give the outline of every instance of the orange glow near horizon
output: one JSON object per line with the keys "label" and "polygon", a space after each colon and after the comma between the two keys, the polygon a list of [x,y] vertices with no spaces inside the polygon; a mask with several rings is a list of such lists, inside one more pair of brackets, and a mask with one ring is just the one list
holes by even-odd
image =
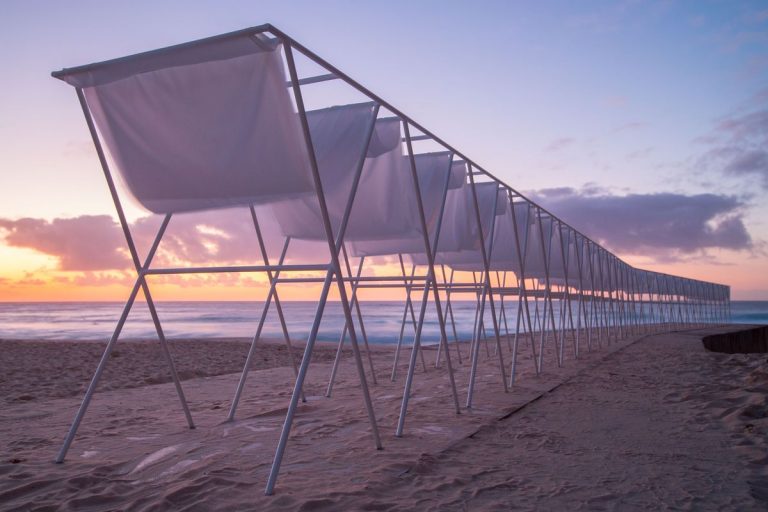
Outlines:
{"label": "orange glow near horizon", "polygon": [[[125,301],[136,277],[133,273],[97,273],[65,272],[56,270],[55,259],[30,250],[9,248],[0,245],[0,254],[3,258],[3,267],[0,271],[0,302]],[[152,276],[148,278],[153,298],[158,301],[263,301],[268,293],[267,276],[254,274],[215,274],[192,276]],[[626,261],[641,268],[708,281],[718,282],[732,287],[732,298],[736,300],[765,300],[768,287],[764,261],[756,258],[736,262],[726,258],[719,258],[717,262],[695,262],[655,263],[641,257],[627,257]],[[285,284],[278,287],[281,299],[287,301],[316,300],[320,291],[320,284]],[[360,290],[360,300],[403,300],[404,292],[399,287],[371,290]],[[399,268],[395,265],[379,265],[371,268],[375,274],[399,275]],[[329,300],[338,300],[338,294],[333,286]]]}
{"label": "orange glow near horizon", "polygon": [[[125,301],[130,293],[135,280],[135,274],[131,272],[100,272],[96,273],[66,272],[56,270],[55,259],[29,250],[4,247],[0,245],[4,266],[0,271],[0,302],[6,302]],[[148,276],[148,282],[154,301],[265,301],[269,289],[266,274],[238,274],[217,274],[182,276]],[[321,283],[281,283],[278,288],[280,299],[288,301],[315,301],[320,295]],[[404,291],[397,287],[374,290],[360,290],[360,300],[403,300]],[[400,268],[393,265],[379,265],[372,269],[376,273],[398,274]],[[338,300],[338,292],[332,287],[328,300]],[[304,274],[307,277],[322,277],[322,273]],[[25,266],[24,261],[32,261],[33,265]]]}
{"label": "orange glow near horizon", "polygon": [[[59,269],[59,259],[32,249],[11,247],[0,240],[0,302],[114,301],[126,301],[135,280],[135,273],[131,271],[68,272]],[[768,300],[768,270],[764,258],[748,257],[733,251],[721,251],[716,258],[697,258],[692,261],[672,262],[658,262],[653,257],[638,255],[624,255],[623,260],[636,267],[704,281],[710,281],[731,286],[732,298],[736,300]],[[268,282],[265,274],[219,274],[176,276],[152,276],[148,278],[153,298],[159,301],[264,301],[268,292]],[[282,300],[316,300],[320,291],[320,284],[285,284],[279,286],[278,291]],[[400,288],[360,289],[360,300],[402,300],[405,292]],[[400,275],[399,265],[395,263],[366,266],[366,275]],[[329,300],[338,300],[338,293],[333,286]],[[319,278],[323,273],[315,273]]]}

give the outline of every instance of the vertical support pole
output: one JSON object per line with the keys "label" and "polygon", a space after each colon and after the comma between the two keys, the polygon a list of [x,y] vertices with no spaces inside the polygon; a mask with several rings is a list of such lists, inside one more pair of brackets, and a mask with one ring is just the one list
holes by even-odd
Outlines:
{"label": "vertical support pole", "polygon": [[78,87],[76,93],[112,199],[122,228],[137,275],[137,279],[121,316],[94,375],[63,444],[55,460],[58,464],[63,461],[89,405],[106,363],[117,340],[137,295],[139,288],[143,291],[157,332],[162,352],[167,364],[189,428],[194,428],[194,424],[172,359],[160,323],[146,280],[144,272],[149,266],[170,219],[170,214],[166,215],[153,245],[142,267],[112,176],[106,157],[82,89]]}
{"label": "vertical support pole", "polygon": [[[102,356],[75,417],[62,446],[54,462],[61,463],[65,457],[89,405],[107,362],[117,341],[138,293],[144,282],[146,269],[148,269],[167,226],[170,216],[166,217],[145,260],[144,265],[140,267],[134,286],[124,307],[120,318]],[[193,424],[190,428],[194,428]]]}
{"label": "vertical support pole", "polygon": [[545,280],[545,288],[542,323],[542,330],[540,339],[539,354],[539,368],[541,372],[543,365],[544,340],[546,329],[547,307],[549,304],[549,312],[550,322],[553,332],[553,336],[555,343],[555,350],[558,366],[562,365],[559,356],[559,345],[556,326],[555,325],[554,314],[551,297],[550,267],[551,245],[553,222],[550,222],[550,231],[548,237],[548,249],[544,244],[543,224],[541,214],[541,208],[536,209],[542,251],[544,260]]}
{"label": "vertical support pole", "polygon": [[430,241],[428,225],[426,219],[408,122],[404,120],[403,125],[411,174],[415,191],[426,256],[429,265],[419,316],[419,320],[414,338],[412,351],[407,374],[395,436],[400,438],[403,433],[406,414],[412,386],[417,354],[420,349],[420,343],[424,319],[429,296],[429,289],[432,288],[437,315],[441,338],[440,343],[444,345],[447,370],[456,414],[460,414],[460,409],[451,359],[447,344],[447,336],[442,318],[442,312],[437,281],[434,266],[434,255],[439,247],[439,239],[445,202],[450,178],[450,164],[443,191],[441,206],[436,225],[434,241]]}
{"label": "vertical support pole", "polygon": [[[457,356],[459,364],[463,364],[460,344],[460,340],[457,333],[456,324],[453,311],[453,307],[450,299],[450,295],[453,286],[455,273],[454,269],[451,269],[450,278],[449,276],[446,297],[447,306],[446,308],[451,322],[454,338]],[[445,270],[443,265],[441,265],[444,276],[444,282],[445,280]]]}
{"label": "vertical support pole", "polygon": [[[233,421],[252,364],[252,360],[257,342],[260,338],[264,323],[265,323],[271,301],[276,293],[277,280],[280,273],[278,270],[273,276],[271,271],[269,275],[270,283],[270,287],[262,311],[257,328],[248,351],[245,363],[230,408],[227,420]],[[290,237],[286,237],[278,262],[282,266],[290,241]],[[298,368],[294,367],[294,374],[298,376]],[[265,260],[265,265],[269,264]]]}
{"label": "vertical support pole", "polygon": [[[362,336],[371,373],[372,381],[374,385],[378,384],[373,363],[370,349],[359,302],[357,298],[359,283],[355,282],[352,291],[351,305],[355,308],[357,314],[360,330]],[[342,244],[342,252],[347,270],[348,275],[351,277],[352,273],[345,245]],[[364,257],[361,257],[357,274],[358,278],[360,277],[364,261]]]}
{"label": "vertical support pole", "polygon": [[[336,376],[340,363],[342,355],[344,343],[347,337],[348,325],[345,324],[338,342],[337,349],[328,384],[326,390],[325,397],[330,399]],[[355,278],[359,279],[363,268],[364,261],[364,257],[361,257]],[[352,295],[351,302],[355,302],[357,289],[357,280],[352,287]],[[349,276],[352,277],[351,269],[349,267],[347,259],[347,268]],[[370,357],[370,352],[368,349],[368,353]]]}
{"label": "vertical support pole", "polygon": [[510,190],[507,188],[507,195],[510,203],[513,225],[515,248],[518,261],[519,274],[518,279],[519,296],[518,307],[518,319],[513,346],[512,362],[510,372],[510,386],[513,385],[516,373],[516,366],[520,320],[522,316],[522,307],[524,306],[527,319],[534,366],[537,377],[539,372],[533,336],[533,330],[531,322],[526,285],[525,284],[525,261],[527,253],[528,231],[530,224],[530,204],[526,202],[526,212],[524,242],[521,247],[519,232],[519,224],[517,220],[516,207]]}
{"label": "vertical support pole", "polygon": [[404,287],[406,291],[406,302],[404,307],[400,330],[396,347],[391,375],[391,381],[394,382],[397,374],[397,366],[399,362],[399,357],[404,336],[404,331],[409,309],[411,313],[413,323],[414,333],[416,329],[416,321],[412,306],[411,292],[416,268],[416,265],[412,265],[410,280],[406,278],[405,268],[402,259],[402,255],[399,255],[401,270],[404,280]]}
{"label": "vertical support pole", "polygon": [[[480,246],[484,269],[484,281],[479,318],[482,322],[484,311],[484,306],[487,297],[491,310],[491,315],[503,386],[504,392],[508,392],[508,385],[500,340],[490,279],[490,261],[493,250],[493,243],[496,220],[496,208],[499,192],[498,186],[496,186],[493,203],[493,208],[490,213],[490,224],[487,248],[479,206],[475,181],[473,176],[474,172],[472,166],[468,164],[468,169],[475,213],[477,223]],[[467,395],[466,407],[471,409],[478,361],[479,337],[474,350]]]}
{"label": "vertical support pole", "polygon": [[[335,241],[326,203],[323,187],[313,146],[302,95],[299,83],[290,40],[283,38],[285,54],[308,155],[331,259],[331,264],[324,283],[314,323],[307,342],[304,354],[283,426],[265,491],[268,496],[273,493],[293,419],[309,364],[331,282],[335,275],[345,319],[349,327],[350,337],[362,391],[365,408],[369,419],[376,448],[381,449],[380,437],[358,344],[339,260],[339,252],[352,206],[367,150],[368,142],[362,154],[348,203]],[[374,130],[379,104],[375,105],[367,140],[369,142]]]}

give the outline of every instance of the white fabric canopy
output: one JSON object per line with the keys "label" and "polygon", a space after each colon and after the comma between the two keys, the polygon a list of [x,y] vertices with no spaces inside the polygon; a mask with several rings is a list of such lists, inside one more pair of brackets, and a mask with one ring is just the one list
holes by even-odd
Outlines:
{"label": "white fabric canopy", "polygon": [[[452,265],[471,264],[483,269],[483,262],[480,250],[480,238],[471,186],[467,186],[449,192],[446,202],[443,222],[438,243],[438,250],[435,255],[435,263]],[[496,183],[475,184],[481,221],[483,225],[483,232],[487,245],[487,239],[492,221],[505,213],[506,209],[504,204],[497,204],[494,211],[494,194],[498,195],[500,201],[506,201],[506,195],[502,196]],[[410,254],[412,262],[418,265],[427,265],[427,260],[423,250]]]}
{"label": "white fabric canopy", "polygon": [[[373,104],[366,103],[334,107],[308,112],[307,118],[332,228],[336,235],[349,198],[356,171],[365,152],[366,137],[373,121]],[[379,199],[379,204],[369,197],[376,187],[392,177],[391,168],[397,160],[400,150],[399,120],[378,120],[371,139],[347,230],[347,237],[365,228],[364,219],[357,219],[366,208],[359,206],[369,200],[367,206],[372,210],[386,206],[384,199]],[[301,198],[277,202],[270,207],[283,235],[306,240],[325,240],[325,234],[318,199],[312,195]],[[386,195],[390,190],[385,188],[381,192]]]}
{"label": "white fabric canopy", "polygon": [[[135,63],[114,69],[108,66],[103,73],[69,77],[71,81],[95,83],[84,88],[84,93],[96,123],[124,182],[137,201],[152,212],[165,213],[200,210],[256,203],[311,193],[314,188],[301,128],[287,88],[281,53],[277,49],[265,51],[251,41],[249,45],[237,46],[233,56],[216,60],[192,59],[190,64],[159,67],[162,62]],[[141,71],[126,76],[127,71]],[[247,46],[251,53],[242,54]]]}
{"label": "white fabric canopy", "polygon": [[[410,167],[410,159],[402,153],[400,121],[397,117],[376,120],[373,139],[367,151],[344,238],[351,243],[353,254],[391,254],[397,251],[397,241],[420,241],[423,237],[420,223],[417,198]],[[343,162],[336,160],[318,162],[334,234],[338,231],[351,190],[351,186],[364,146],[364,139],[347,142],[343,149],[351,154]],[[445,181],[448,177],[451,154],[447,152],[414,155],[428,228],[436,222]],[[285,201],[272,206],[284,235],[302,239],[319,239],[325,235],[319,227],[320,215],[317,203],[313,198]],[[357,116],[349,106],[308,113],[313,141],[317,152],[320,148],[315,141],[322,137],[327,118],[334,115]],[[458,187],[463,183],[463,175],[456,171],[457,176],[451,175],[449,182]],[[365,134],[366,130],[361,128],[350,131],[351,135]],[[358,160],[352,158],[356,151]],[[360,122],[348,123],[357,126]]]}
{"label": "white fabric canopy", "polygon": [[544,261],[548,261],[549,279],[564,279],[565,275],[563,261],[560,237],[557,231],[557,225],[551,217],[532,214],[532,222],[529,226],[525,263],[525,278],[545,279],[547,273]]}
{"label": "white fabric canopy", "polygon": [[[479,230],[471,185],[449,192],[446,202],[444,217],[438,244],[438,254],[448,252],[479,249],[480,245]],[[498,194],[498,185],[494,183],[483,183],[474,185],[476,192],[484,236],[490,232],[490,226],[495,214],[503,213],[503,206],[497,206],[496,212],[490,212],[494,204],[494,194]]]}
{"label": "white fabric canopy", "polygon": [[[504,195],[499,197],[497,207],[496,224],[494,228],[494,237],[489,269],[493,271],[508,271],[519,273],[519,261],[515,241],[514,225],[507,195],[505,191],[499,191]],[[442,255],[442,261],[447,262],[452,269],[464,271],[485,271],[481,250],[473,251],[459,251]],[[516,222],[520,231],[520,242],[521,250],[524,246],[523,233],[528,217],[527,203],[515,203]],[[498,211],[504,211],[500,216]]]}
{"label": "white fabric canopy", "polygon": [[[465,183],[466,167],[464,162],[451,162],[451,154],[447,152],[417,154],[414,157],[428,230],[430,235],[430,241],[434,240],[435,227],[440,212],[440,208],[447,179],[449,189],[461,188]],[[418,236],[405,238],[399,237],[385,240],[353,241],[349,244],[351,254],[355,256],[363,256],[401,254],[424,251],[424,241],[423,236],[420,232]],[[421,222],[416,211],[416,217],[411,221],[417,225]],[[408,157],[404,157],[403,165],[410,166]],[[448,175],[450,163],[450,177]]]}

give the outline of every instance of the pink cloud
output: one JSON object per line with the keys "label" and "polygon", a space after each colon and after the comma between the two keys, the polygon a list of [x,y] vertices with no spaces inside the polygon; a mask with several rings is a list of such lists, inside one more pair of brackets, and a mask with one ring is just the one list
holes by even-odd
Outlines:
{"label": "pink cloud", "polygon": [[675,261],[690,255],[705,255],[705,249],[717,248],[748,251],[754,249],[755,245],[744,223],[742,200],[733,196],[710,194],[687,195],[668,193],[616,195],[606,191],[598,192],[561,187],[554,189],[545,189],[534,192],[532,196],[553,212],[587,235],[596,239],[620,253],[638,254],[643,253],[654,254],[657,260]]}
{"label": "pink cloud", "polygon": [[0,219],[0,229],[6,231],[5,242],[8,246],[31,249],[58,258],[60,270],[77,270],[123,269],[131,264],[122,249],[124,245],[119,227],[109,215],[85,216],[72,218],[58,218],[51,221],[33,218],[24,218],[16,220]]}
{"label": "pink cloud", "polygon": [[[104,271],[118,271],[133,275],[132,264],[121,227],[110,215],[86,215],[78,217],[48,220],[36,218],[0,219],[0,235],[8,246],[31,249],[58,259],[58,270],[84,273],[81,278],[90,283],[112,284],[123,280],[113,274],[97,274]],[[179,215],[172,218],[153,262],[153,267],[165,267],[189,265],[262,264],[262,259],[250,213],[247,209],[230,209],[213,212]],[[160,218],[156,216],[138,218],[130,227],[142,262],[160,227]],[[272,264],[276,261],[283,239],[274,223],[263,222],[262,228]],[[298,257],[304,261],[311,261],[325,254],[323,246],[316,244],[308,251],[297,241],[288,252],[292,259]]]}

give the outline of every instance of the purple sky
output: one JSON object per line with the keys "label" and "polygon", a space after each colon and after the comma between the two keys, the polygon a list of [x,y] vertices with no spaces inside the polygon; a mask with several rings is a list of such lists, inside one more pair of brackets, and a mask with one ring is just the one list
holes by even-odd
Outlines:
{"label": "purple sky", "polygon": [[0,106],[0,280],[12,283],[22,275],[43,274],[45,279],[62,272],[94,272],[116,268],[112,254],[79,261],[95,251],[66,247],[66,228],[102,233],[104,243],[115,243],[109,218],[114,213],[72,89],[48,76],[55,69],[107,59],[270,21],[394,104],[517,189],[529,192],[560,216],[636,264],[703,278],[717,270],[714,280],[733,284],[736,297],[768,299],[768,223],[768,3],[763,1],[477,2],[140,2],[48,2],[11,0],[0,3],[0,62],[6,72]]}

